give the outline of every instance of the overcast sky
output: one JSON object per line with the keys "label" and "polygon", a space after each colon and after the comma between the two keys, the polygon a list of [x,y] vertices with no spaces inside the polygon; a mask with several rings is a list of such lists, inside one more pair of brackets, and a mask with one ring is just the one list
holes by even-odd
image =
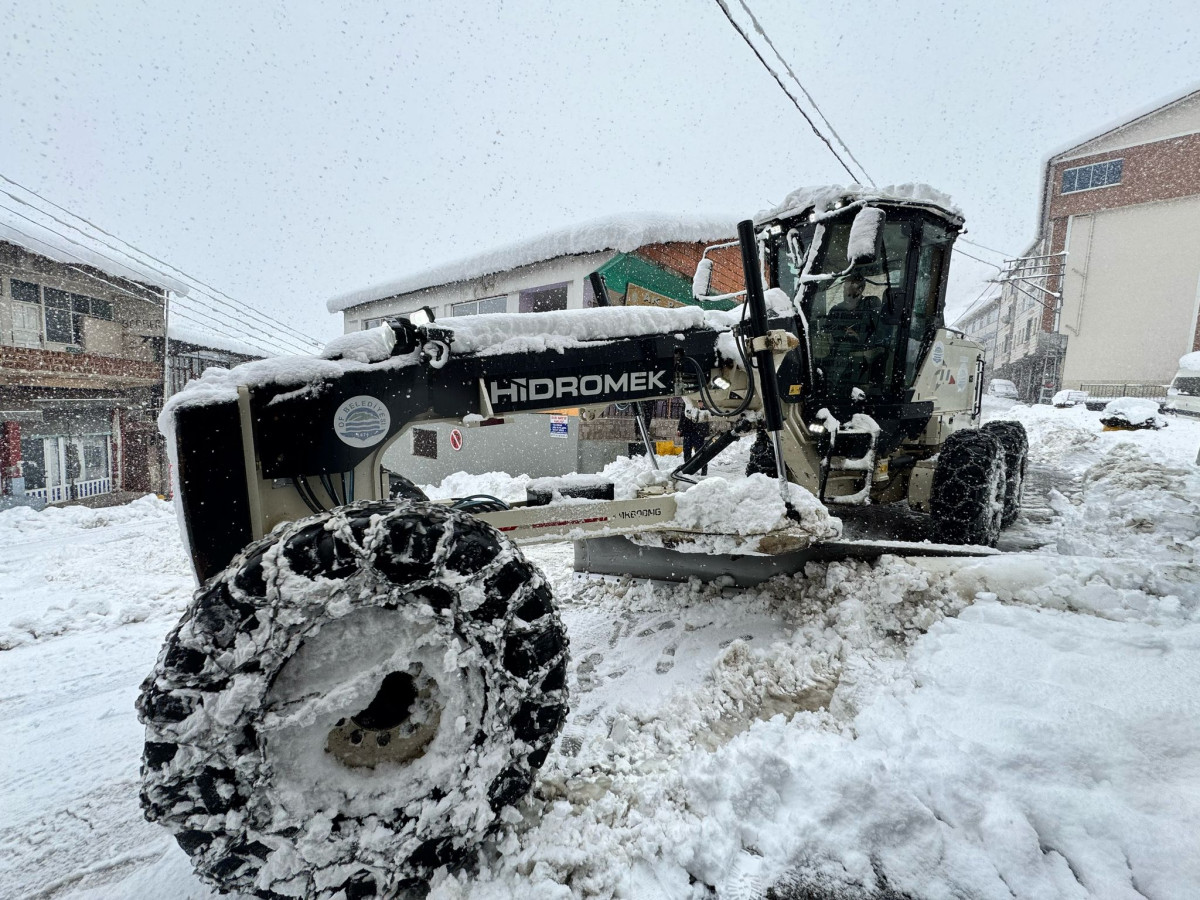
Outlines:
{"label": "overcast sky", "polygon": [[[341,331],[341,317],[324,312],[327,297],[595,216],[640,210],[749,216],[803,184],[845,183],[849,179],[732,29],[715,0],[442,2],[238,3],[113,0],[1,5],[0,171],[189,273],[324,340]],[[1193,0],[1130,3],[963,2],[846,3],[746,0],[776,44],[877,184],[924,180],[952,195],[965,212],[971,240],[1015,254],[1035,235],[1041,169],[1049,153],[1149,105],[1200,86],[1200,5]],[[977,296],[991,270],[958,256],[950,302],[959,309]]]}

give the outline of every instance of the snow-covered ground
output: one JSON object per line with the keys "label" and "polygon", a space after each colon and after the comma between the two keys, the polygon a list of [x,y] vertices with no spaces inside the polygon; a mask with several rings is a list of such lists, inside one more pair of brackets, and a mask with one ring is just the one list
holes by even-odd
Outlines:
{"label": "snow-covered ground", "polygon": [[[574,578],[570,545],[550,544],[526,550],[553,582],[572,641],[572,715],[518,821],[497,838],[472,872],[445,873],[431,888],[435,900],[598,897],[663,898],[838,898],[1200,898],[1200,521],[1200,423],[1173,418],[1162,431],[1101,432],[1098,412],[1014,406],[991,414],[1023,421],[1031,437],[1029,502],[1011,537],[1028,551],[983,559],[827,563],[748,591]],[[137,795],[142,734],[132,703],[165,635],[190,598],[191,580],[170,506],[149,498],[118,509],[11,510],[0,521],[0,898],[205,898],[219,896],[193,877],[187,858],[165,831],[142,820]],[[525,479],[496,474],[451,479],[430,493],[523,496]],[[608,473],[627,491],[646,473],[637,462],[622,461]],[[713,470],[734,472],[741,462],[731,450]]]}

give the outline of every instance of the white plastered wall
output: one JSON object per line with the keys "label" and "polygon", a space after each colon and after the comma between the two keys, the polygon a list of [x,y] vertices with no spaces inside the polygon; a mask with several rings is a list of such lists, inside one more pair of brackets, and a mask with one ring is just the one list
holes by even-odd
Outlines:
{"label": "white plastered wall", "polygon": [[612,251],[558,258],[467,281],[437,286],[392,298],[355,306],[344,311],[344,332],[360,331],[363,319],[406,314],[425,306],[433,308],[437,318],[450,318],[453,304],[504,295],[508,298],[508,312],[518,312],[520,291],[564,282],[568,283],[568,309],[583,308],[585,278],[615,255]]}
{"label": "white plastered wall", "polygon": [[1065,275],[1060,330],[1069,337],[1062,384],[1070,389],[1091,381],[1122,381],[1167,384],[1174,375],[1178,358],[1190,349],[1196,323],[1197,285],[1200,274],[1200,196],[1123,208],[1072,218]]}

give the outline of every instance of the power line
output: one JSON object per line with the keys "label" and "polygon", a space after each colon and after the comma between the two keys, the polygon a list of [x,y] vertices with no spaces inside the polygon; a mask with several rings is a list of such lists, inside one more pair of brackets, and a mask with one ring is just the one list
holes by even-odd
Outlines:
{"label": "power line", "polygon": [[[216,318],[210,313],[192,309],[180,308],[178,300],[173,312],[204,329],[210,329],[226,336],[241,344],[256,347],[268,355],[279,352],[280,347],[269,347],[251,337],[230,332],[219,326],[223,324],[244,328],[245,324],[231,319],[222,320]],[[112,281],[68,263],[60,263],[68,269],[102,284],[119,293],[157,307],[161,305],[154,300],[136,293]],[[42,245],[52,251],[72,257],[85,266],[92,265],[87,260],[72,252],[56,246],[9,223],[7,228],[29,240]],[[10,209],[7,210],[65,240],[71,240]],[[195,316],[202,316],[210,321],[203,321]]]}
{"label": "power line", "polygon": [[749,17],[756,31],[761,35],[791,78],[799,88],[816,112],[851,160],[857,165],[862,174],[872,186],[876,186],[874,181],[827,118],[813,97],[800,81],[790,65],[777,48],[746,2],[746,0],[739,0],[740,5]]}
{"label": "power line", "polygon": [[728,20],[750,48],[756,57],[788,97],[809,125],[813,132],[827,147],[831,153],[851,178],[857,182],[858,177],[841,157],[828,139],[817,127],[808,114],[788,89],[779,76],[770,66],[742,28],[731,14],[725,0],[716,0],[717,4],[721,9]]}
{"label": "power line", "polygon": [[1006,271],[1003,267],[966,252],[956,247],[952,247],[953,251],[976,261],[997,269],[998,271],[1002,272]]}
{"label": "power line", "polygon": [[966,243],[984,250],[998,254],[1005,258],[1010,258],[1010,254],[987,246],[960,236],[957,241]]}
{"label": "power line", "polygon": [[[93,248],[55,230],[46,225],[0,203],[0,208],[63,240],[80,247],[88,252],[117,265],[123,265],[120,261],[98,252]],[[195,309],[195,313],[206,317],[215,322],[227,323],[236,328],[246,328],[249,323],[231,318],[214,310]],[[285,335],[276,335],[279,342],[274,351],[284,348],[307,355],[311,349]],[[51,249],[66,253],[85,265],[93,265],[82,257],[65,250],[20,230],[10,224],[8,227],[28,238],[32,239]],[[85,272],[91,278],[116,289],[123,290],[113,282]],[[182,303],[184,298],[179,298],[177,302]],[[266,346],[259,342],[259,348]]]}
{"label": "power line", "polygon": [[[33,190],[0,173],[0,179],[26,192],[51,206],[84,223],[96,231],[110,237],[156,263],[173,271],[186,280],[206,290],[197,292],[219,304],[230,306],[212,294],[217,294],[234,304],[234,308],[241,307],[264,324],[281,327],[310,344],[320,348],[322,342],[277,319],[267,315],[186,273],[182,270],[102,228],[88,219],[73,212]],[[3,191],[4,194],[60,224],[70,228],[122,254],[140,265],[147,265],[126,251],[88,234],[74,224],[62,220],[7,191]]]}

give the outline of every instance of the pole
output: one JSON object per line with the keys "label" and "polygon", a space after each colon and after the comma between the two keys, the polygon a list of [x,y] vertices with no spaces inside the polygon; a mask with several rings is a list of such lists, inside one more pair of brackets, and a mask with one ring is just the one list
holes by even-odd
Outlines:
{"label": "pole", "polygon": [[[771,436],[781,494],[786,506],[790,506],[786,468],[784,463],[781,440],[783,424],[782,408],[775,373],[773,352],[765,347],[752,354],[758,374],[758,383],[767,430]],[[753,221],[745,220],[737,225],[749,311],[750,337],[752,341],[768,334],[768,319]],[[754,373],[748,373],[753,379]]]}

